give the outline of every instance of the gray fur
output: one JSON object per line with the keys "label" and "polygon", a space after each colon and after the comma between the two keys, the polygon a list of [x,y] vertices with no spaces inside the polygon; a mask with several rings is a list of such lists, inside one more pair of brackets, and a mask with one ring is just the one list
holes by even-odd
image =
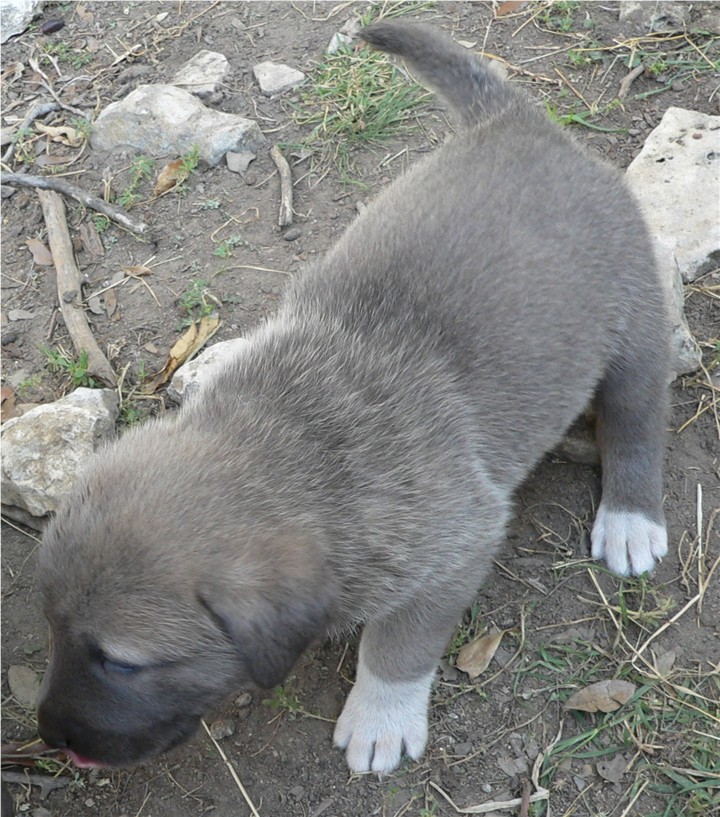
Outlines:
{"label": "gray fur", "polygon": [[[203,714],[243,683],[278,684],[312,639],[364,624],[363,657],[369,676],[400,684],[429,676],[464,606],[487,575],[508,517],[513,491],[599,390],[604,502],[607,511],[631,512],[663,529],[661,472],[668,358],[666,313],[645,226],[618,172],[589,157],[512,86],[503,82],[480,60],[430,28],[381,22],[362,33],[369,43],[404,56],[414,70],[456,106],[463,130],[383,192],[324,257],[292,285],[278,314],[253,334],[251,345],[175,418],[151,422],[100,453],[46,533],[39,573],[54,643],[38,714],[43,738],[104,764],[121,765],[146,760],[190,735]],[[105,658],[142,666],[125,672]],[[638,563],[629,542],[629,570]]]}

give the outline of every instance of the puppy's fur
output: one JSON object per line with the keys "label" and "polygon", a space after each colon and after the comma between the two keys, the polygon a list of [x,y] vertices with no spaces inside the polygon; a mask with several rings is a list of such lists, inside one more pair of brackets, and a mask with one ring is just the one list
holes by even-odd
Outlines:
{"label": "puppy's fur", "polygon": [[449,101],[463,124],[459,134],[383,192],[318,264],[292,286],[278,314],[252,336],[252,344],[176,417],[149,423],[100,453],[47,532],[41,558],[41,584],[54,642],[39,708],[40,733],[48,743],[69,748],[80,765],[142,762],[191,735],[203,713],[248,680],[267,687],[281,682],[305,647],[318,636],[364,624],[357,678],[334,734],[353,770],[391,771],[404,751],[419,758],[427,738],[427,704],[434,668],[458,618],[488,571],[506,523],[513,491],[597,392],[604,492],[592,536],[592,553],[621,575],[649,570],[666,551],[661,485],[668,350],[666,313],[644,224],[618,173],[587,156],[519,93],[471,54],[429,28],[381,22],[363,31],[366,42],[404,57],[416,73]]}

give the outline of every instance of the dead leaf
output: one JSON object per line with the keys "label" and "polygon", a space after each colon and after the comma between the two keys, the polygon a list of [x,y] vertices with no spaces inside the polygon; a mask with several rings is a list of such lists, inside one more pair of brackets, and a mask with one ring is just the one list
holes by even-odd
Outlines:
{"label": "dead leaf", "polygon": [[34,262],[40,266],[53,266],[53,260],[51,252],[43,242],[38,239],[31,238],[26,240],[26,243],[31,253],[32,253]]}
{"label": "dead leaf", "polygon": [[175,187],[178,183],[186,178],[186,173],[184,169],[182,160],[176,160],[167,163],[162,169],[158,175],[154,189],[154,194],[158,196]]}
{"label": "dead leaf", "polygon": [[505,631],[496,631],[489,634],[475,639],[461,648],[458,654],[456,664],[457,668],[468,674],[471,678],[475,678],[487,669],[499,646]]}
{"label": "dead leaf", "polygon": [[517,10],[525,4],[526,0],[507,0],[507,2],[502,3],[495,13],[495,17],[503,16],[511,13]]}
{"label": "dead leaf", "polygon": [[132,277],[149,275],[152,274],[152,270],[144,265],[137,265],[133,266],[122,267],[122,271],[123,275]]}
{"label": "dead leaf", "polygon": [[95,228],[86,222],[80,224],[79,234],[84,251],[89,255],[96,258],[104,256],[105,252],[102,242]]}
{"label": "dead leaf", "polygon": [[171,350],[167,361],[163,369],[147,381],[143,392],[151,393],[168,381],[173,374],[185,361],[199,350],[216,332],[220,325],[220,320],[216,312],[211,315],[204,317],[197,323],[193,323],[184,334],[174,345]]}
{"label": "dead leaf", "polygon": [[620,783],[628,765],[627,759],[621,755],[618,755],[611,760],[601,760],[596,765],[597,772],[602,778],[612,783]]}
{"label": "dead leaf", "polygon": [[58,142],[71,147],[79,147],[85,142],[85,136],[77,129],[67,126],[48,126],[36,121],[35,126],[40,132],[49,136],[52,141]]}
{"label": "dead leaf", "polygon": [[592,684],[577,691],[564,703],[564,708],[594,713],[598,711],[607,712],[614,712],[631,699],[636,690],[636,686],[628,681],[617,680],[602,681]]}
{"label": "dead leaf", "polygon": [[118,301],[115,289],[109,289],[104,294],[104,302],[106,313],[109,318],[113,318],[114,315],[118,307]]}
{"label": "dead leaf", "polygon": [[16,409],[16,394],[13,388],[8,384],[3,384],[0,390],[0,422],[4,422],[9,419],[21,415]]}

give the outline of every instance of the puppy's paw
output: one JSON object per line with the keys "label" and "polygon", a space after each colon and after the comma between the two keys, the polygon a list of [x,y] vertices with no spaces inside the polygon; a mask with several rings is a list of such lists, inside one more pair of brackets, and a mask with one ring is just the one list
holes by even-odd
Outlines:
{"label": "puppy's paw", "polygon": [[412,681],[389,682],[375,676],[360,662],[358,666],[357,679],[338,721],[334,733],[334,744],[345,750],[348,767],[354,772],[372,772],[385,773],[393,771],[400,763],[403,752],[415,759],[419,759],[424,752],[428,733],[428,702],[434,671],[425,677]]}
{"label": "puppy's paw", "polygon": [[592,557],[596,559],[604,559],[609,569],[616,574],[624,576],[641,574],[654,569],[656,563],[668,553],[666,526],[655,523],[641,513],[622,510],[609,510],[601,503],[591,534]]}

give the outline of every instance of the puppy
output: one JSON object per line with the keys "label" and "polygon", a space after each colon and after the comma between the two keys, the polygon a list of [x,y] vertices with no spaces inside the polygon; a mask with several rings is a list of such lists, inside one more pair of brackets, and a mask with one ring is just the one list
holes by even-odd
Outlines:
{"label": "puppy", "polygon": [[268,688],[283,681],[303,650],[318,637],[363,626],[356,680],[334,732],[352,771],[390,772],[404,753],[419,759],[426,745],[428,699],[436,665],[459,617],[489,570],[509,515],[513,491],[596,394],[603,467],[602,498],[592,532],[592,553],[620,575],[648,572],[667,551],[661,487],[668,356],[668,320],[645,226],[618,173],[588,156],[486,63],[429,27],[381,21],[361,34],[374,47],[404,57],[414,72],[444,97],[461,121],[460,133],[384,191],[322,259],[293,284],[277,314],[251,336],[251,344],[175,417],[150,422],[99,453],[46,533],[40,560],[40,583],[54,642],[37,715],[43,740],[69,752],[79,766],[135,764],[153,757],[192,735],[202,715],[248,681]]}

